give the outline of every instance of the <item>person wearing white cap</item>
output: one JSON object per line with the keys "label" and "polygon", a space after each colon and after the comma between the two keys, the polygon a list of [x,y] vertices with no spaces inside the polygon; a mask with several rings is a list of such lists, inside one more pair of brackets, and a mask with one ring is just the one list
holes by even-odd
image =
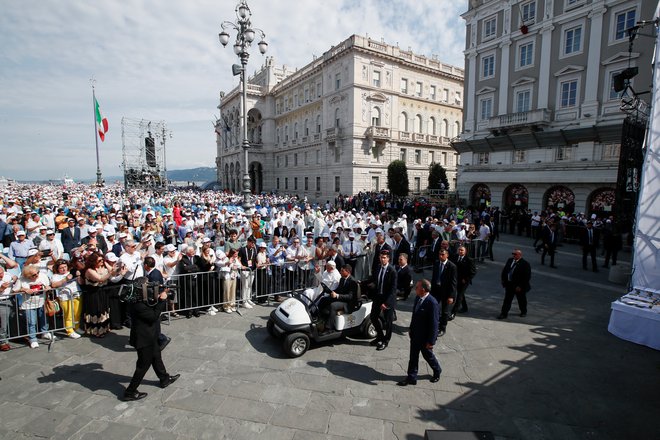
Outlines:
{"label": "person wearing white cap", "polygon": [[45,241],[49,243],[51,251],[54,253],[52,255],[55,260],[57,260],[64,258],[64,252],[63,247],[61,241],[56,238],[55,230],[47,229],[46,232],[46,239]]}
{"label": "person wearing white cap", "polygon": [[62,259],[58,259],[53,266],[53,272],[51,278],[51,287],[56,288],[56,293],[61,309],[67,336],[73,339],[79,339],[81,335],[75,331],[78,330],[82,310],[80,297],[81,291],[80,287],[74,274],[70,273],[69,266],[66,261]]}
{"label": "person wearing white cap", "polygon": [[12,241],[9,247],[9,251],[8,256],[19,264],[19,267],[22,269],[28,256],[29,250],[35,246],[32,241],[26,238],[26,233],[22,230],[18,230],[15,234],[17,241]]}
{"label": "person wearing white cap", "polygon": [[323,287],[322,284],[328,287],[332,291],[336,290],[340,282],[341,276],[338,270],[334,261],[328,261],[325,266],[325,270],[321,271],[320,265],[315,268],[315,275],[320,284],[315,288],[315,294],[317,298],[323,291]]}
{"label": "person wearing white cap", "polygon": [[12,289],[14,293],[22,293],[23,301],[20,308],[24,313],[27,325],[29,343],[31,348],[38,348],[39,346],[37,339],[37,327],[43,338],[52,341],[54,336],[48,331],[49,327],[47,319],[44,312],[44,307],[45,300],[42,292],[50,288],[50,280],[45,274],[41,273],[38,266],[34,265],[26,265],[22,270],[21,276],[15,283]]}
{"label": "person wearing white cap", "polygon": [[89,226],[87,230],[88,235],[81,240],[81,244],[89,246],[95,245],[97,249],[98,249],[104,254],[108,253],[108,248],[107,243],[104,237],[100,234],[98,234],[98,230],[96,226]]}
{"label": "person wearing white cap", "polygon": [[363,254],[363,244],[358,240],[356,240],[356,234],[353,232],[348,232],[348,240],[344,242],[342,246],[344,258],[346,263],[350,265],[352,269],[352,273],[355,273],[355,270],[358,257]]}

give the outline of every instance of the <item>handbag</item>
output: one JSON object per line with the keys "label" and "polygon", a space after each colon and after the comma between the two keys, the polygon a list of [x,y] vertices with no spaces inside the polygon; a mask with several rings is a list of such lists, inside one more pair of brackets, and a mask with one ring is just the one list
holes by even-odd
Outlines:
{"label": "handbag", "polygon": [[53,300],[49,297],[47,297],[45,301],[44,308],[45,312],[48,317],[52,317],[53,316],[60,311],[60,306],[58,302]]}

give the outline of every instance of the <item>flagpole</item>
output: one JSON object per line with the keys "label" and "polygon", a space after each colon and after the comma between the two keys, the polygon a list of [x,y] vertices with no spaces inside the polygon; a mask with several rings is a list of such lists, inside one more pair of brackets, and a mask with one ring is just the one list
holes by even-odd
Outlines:
{"label": "flagpole", "polygon": [[90,80],[91,82],[93,94],[93,108],[94,130],[95,134],[94,136],[95,140],[96,152],[96,158],[97,168],[96,175],[97,179],[96,180],[97,186],[103,186],[103,181],[101,172],[100,167],[99,153],[98,138],[98,129],[96,117],[96,108],[95,89],[94,84],[95,80]]}

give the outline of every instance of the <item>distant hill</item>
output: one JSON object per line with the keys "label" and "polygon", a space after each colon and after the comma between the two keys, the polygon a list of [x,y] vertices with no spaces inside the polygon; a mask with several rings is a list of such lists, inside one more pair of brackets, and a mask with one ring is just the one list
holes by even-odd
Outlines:
{"label": "distant hill", "polygon": [[168,170],[167,174],[170,181],[182,181],[201,182],[216,181],[216,168],[206,167],[201,167],[199,168],[188,169],[178,170]]}

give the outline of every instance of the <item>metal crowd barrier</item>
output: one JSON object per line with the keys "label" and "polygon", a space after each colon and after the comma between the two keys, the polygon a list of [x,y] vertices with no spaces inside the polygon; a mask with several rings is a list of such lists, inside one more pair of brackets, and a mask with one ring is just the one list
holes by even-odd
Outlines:
{"label": "metal crowd barrier", "polygon": [[[56,298],[54,289],[46,289],[33,294],[19,293],[14,293],[7,299],[0,300],[0,325],[7,341],[15,341],[23,339],[40,341],[49,343],[49,351],[56,338],[53,337],[49,340],[43,337],[46,333],[64,332],[68,333],[76,329],[80,323],[76,318],[74,303],[78,303],[77,308],[81,311],[81,299],[60,300]],[[50,317],[45,306],[47,299],[56,304],[55,311]],[[0,342],[5,343],[5,337]]]}

